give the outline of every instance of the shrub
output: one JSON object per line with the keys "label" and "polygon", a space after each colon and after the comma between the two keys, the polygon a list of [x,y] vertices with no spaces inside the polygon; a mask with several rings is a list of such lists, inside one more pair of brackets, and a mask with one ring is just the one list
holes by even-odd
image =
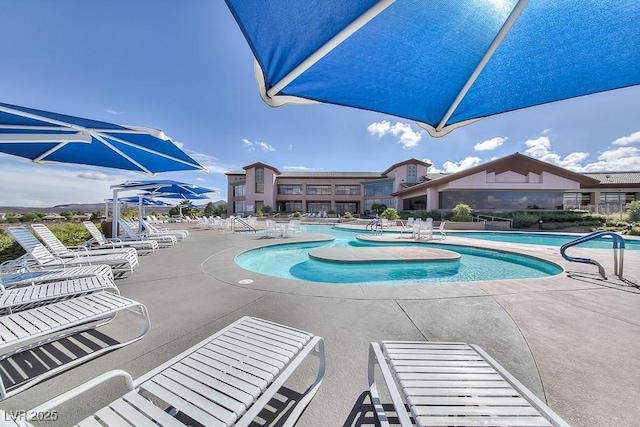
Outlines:
{"label": "shrub", "polygon": [[345,212],[343,216],[346,219],[352,219],[354,218],[352,214],[349,212]]}
{"label": "shrub", "polygon": [[395,220],[400,218],[399,214],[395,208],[387,208],[379,215],[383,218],[385,218],[389,220]]}
{"label": "shrub", "polygon": [[470,222],[472,219],[472,210],[470,206],[466,204],[460,204],[456,205],[452,211],[452,215],[450,220],[456,222]]}
{"label": "shrub", "polygon": [[302,216],[301,212],[297,211],[293,213],[293,217],[298,218],[300,218]]}
{"label": "shrub", "polygon": [[627,234],[636,236],[640,236],[640,224],[634,224],[632,228],[628,230],[628,232]]}
{"label": "shrub", "polygon": [[5,231],[0,229],[0,263],[8,260],[12,260],[22,256],[25,252],[15,240],[8,235]]}
{"label": "shrub", "polygon": [[628,205],[628,209],[627,212],[629,217],[629,221],[634,222],[639,222],[640,220],[640,200],[637,200],[632,202]]}
{"label": "shrub", "polygon": [[62,225],[52,226],[49,227],[53,234],[66,246],[76,246],[87,240],[91,237],[85,226],[81,223],[67,223]]}

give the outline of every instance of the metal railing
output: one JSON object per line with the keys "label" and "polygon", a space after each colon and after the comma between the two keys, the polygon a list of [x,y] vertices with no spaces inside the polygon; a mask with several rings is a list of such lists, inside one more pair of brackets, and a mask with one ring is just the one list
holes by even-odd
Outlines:
{"label": "metal railing", "polygon": [[619,279],[623,280],[623,274],[624,254],[625,242],[622,236],[614,232],[605,230],[596,231],[567,243],[561,246],[560,251],[562,257],[568,261],[596,265],[601,276],[606,280],[607,278],[604,267],[598,262],[590,258],[576,257],[570,256],[566,254],[566,250],[571,247],[587,241],[593,240],[605,236],[610,236],[612,239],[614,258],[614,273]]}
{"label": "metal railing", "polygon": [[[236,231],[236,223],[242,224],[241,225],[245,228],[247,228],[257,234],[257,230],[247,222],[245,221],[241,218],[237,217],[233,217],[231,220],[231,231],[235,233]],[[247,230],[242,230],[245,231]]]}
{"label": "metal railing", "polygon": [[501,217],[481,214],[479,214],[473,217],[472,216],[472,221],[477,222],[493,223],[494,222],[508,222],[509,226],[509,229],[513,228],[513,223],[512,219],[508,218]]}

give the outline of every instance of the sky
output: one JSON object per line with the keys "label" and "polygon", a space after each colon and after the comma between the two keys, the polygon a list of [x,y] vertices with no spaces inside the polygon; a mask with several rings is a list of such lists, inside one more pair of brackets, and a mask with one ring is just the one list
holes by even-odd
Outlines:
{"label": "sky", "polygon": [[[191,156],[206,166],[210,172],[180,172],[159,174],[156,178],[183,181],[219,191],[208,195],[212,201],[226,200],[226,173],[260,161],[284,171],[359,171],[382,172],[395,163],[414,158],[432,163],[431,172],[455,172],[517,152],[579,172],[640,171],[640,85],[493,116],[434,139],[408,119],[332,105],[287,105],[275,108],[267,106],[259,97],[253,73],[253,56],[229,10],[222,0],[157,1],[147,0],[130,1],[32,0],[3,2],[0,15],[0,58],[0,102],[115,123],[161,129]],[[142,174],[105,168],[56,164],[39,165],[24,159],[0,153],[0,206],[46,207],[71,203],[100,203],[113,195],[110,187],[131,179],[151,179]]]}

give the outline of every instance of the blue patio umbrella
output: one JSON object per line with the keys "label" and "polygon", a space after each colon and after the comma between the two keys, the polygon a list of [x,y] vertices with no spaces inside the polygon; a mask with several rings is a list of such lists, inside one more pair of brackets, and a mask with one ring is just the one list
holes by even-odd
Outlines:
{"label": "blue patio umbrella", "polygon": [[[206,198],[203,194],[218,191],[192,184],[171,180],[130,180],[120,184],[112,186],[113,194],[113,199],[118,199],[118,193],[125,191],[134,191],[145,192],[141,195],[148,197],[169,197],[174,198],[176,197],[166,195],[175,194],[179,194],[181,198],[202,196],[202,198]],[[117,236],[117,220],[119,217],[119,210],[117,205],[115,205],[113,215],[113,235]]]}
{"label": "blue patio umbrella", "polygon": [[564,99],[640,84],[640,2],[636,1],[500,0],[465,1],[371,0],[321,0],[310,2],[291,0],[260,2],[249,0],[225,0],[254,54],[256,78],[262,98],[272,107],[292,103],[322,102],[381,112],[417,121],[434,136],[441,136],[458,127],[491,115]]}
{"label": "blue patio umbrella", "polygon": [[141,172],[152,176],[159,172],[201,170],[208,170],[180,149],[172,140],[161,131],[147,128],[118,125],[99,121],[0,103],[0,151],[29,159],[37,163],[70,163],[97,166]]}

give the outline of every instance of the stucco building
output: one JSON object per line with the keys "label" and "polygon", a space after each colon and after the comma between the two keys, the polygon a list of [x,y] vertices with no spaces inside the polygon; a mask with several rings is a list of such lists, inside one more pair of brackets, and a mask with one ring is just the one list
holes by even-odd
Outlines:
{"label": "stucco building", "polygon": [[640,172],[581,174],[517,153],[452,174],[428,174],[429,163],[414,159],[394,164],[382,172],[282,172],[275,167],[259,162],[244,167],[242,171],[228,172],[228,213],[249,215],[268,206],[274,211],[286,213],[299,212],[325,212],[367,214],[374,205],[382,204],[400,211],[449,210],[459,203],[465,203],[480,211],[504,211],[528,209],[562,209],[601,204],[613,204],[622,205],[640,199]]}

